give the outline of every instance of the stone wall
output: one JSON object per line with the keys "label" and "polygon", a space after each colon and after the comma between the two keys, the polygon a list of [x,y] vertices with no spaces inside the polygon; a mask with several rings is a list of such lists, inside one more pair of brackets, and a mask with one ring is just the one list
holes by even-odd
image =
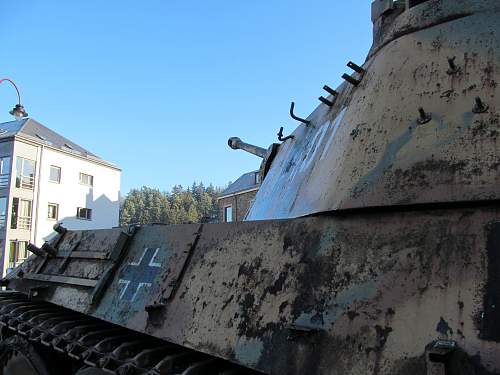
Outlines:
{"label": "stone wall", "polygon": [[224,222],[224,207],[231,205],[233,210],[233,221],[243,221],[256,195],[257,190],[246,192],[239,194],[231,196],[225,198],[219,199],[218,204],[219,208],[218,217],[218,222]]}

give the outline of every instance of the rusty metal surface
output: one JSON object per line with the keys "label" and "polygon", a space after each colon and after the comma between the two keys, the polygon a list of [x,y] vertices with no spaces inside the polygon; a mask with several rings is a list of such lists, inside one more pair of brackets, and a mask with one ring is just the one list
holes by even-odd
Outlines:
{"label": "rusty metal surface", "polygon": [[[147,226],[140,229],[129,243],[126,255],[100,301],[94,307],[88,304],[89,288],[59,284],[46,284],[12,276],[7,286],[26,293],[35,285],[44,286],[39,298],[184,346],[270,374],[419,374],[426,366],[426,350],[437,340],[454,341],[472,367],[493,373],[500,373],[500,326],[498,282],[500,273],[500,210],[497,206],[426,211],[353,214],[330,217],[223,224],[175,226]],[[33,266],[42,259],[29,259]]]}
{"label": "rusty metal surface", "polygon": [[266,149],[253,145],[243,142],[240,138],[236,137],[232,137],[228,139],[228,146],[235,150],[240,149],[262,158],[264,158],[266,155],[268,151]]}
{"label": "rusty metal surface", "polygon": [[146,307],[150,306],[162,310],[162,306],[170,301],[177,289],[188,260],[192,255],[196,243],[200,234],[201,224],[188,224],[190,225],[170,226],[157,225],[153,226],[146,226],[139,229],[131,242],[129,252],[115,275],[113,280],[96,310],[96,315],[107,320],[136,329],[145,330],[148,316]]}
{"label": "rusty metal surface", "polygon": [[[397,12],[397,18],[393,19],[389,16],[390,22],[386,21],[375,25],[374,36],[374,42],[370,52],[370,56],[376,53],[382,48],[390,42],[410,33],[439,25],[452,20],[461,18],[474,13],[488,13],[500,10],[500,5],[497,0],[417,0],[406,0],[406,9],[403,13]],[[381,13],[386,11],[390,6],[384,3],[389,2],[385,0],[377,0],[373,2],[380,4],[374,7],[374,15],[375,21]],[[414,3],[419,5],[409,7]]]}
{"label": "rusty metal surface", "polygon": [[[364,67],[348,64],[355,72],[336,90],[324,89],[331,94],[285,142],[268,150],[262,169],[265,178],[248,218],[260,220],[237,223],[172,226],[148,225],[129,233],[118,229],[103,231],[68,231],[7,276],[3,285],[29,296],[32,301],[46,301],[187,348],[272,375],[444,374],[500,374],[500,216],[498,86],[500,75],[500,22],[498,1],[439,0],[396,2],[381,0],[374,10],[375,44]],[[12,300],[0,314],[10,320],[17,305]],[[329,212],[315,217],[295,217]]]}
{"label": "rusty metal surface", "polygon": [[[214,354],[223,354],[236,361],[272,374],[337,374],[378,373],[382,374],[411,373],[409,369],[413,364],[421,366],[426,345],[439,338],[456,340],[471,356],[480,353],[482,363],[493,372],[500,372],[500,337],[494,323],[487,320],[483,301],[488,300],[495,306],[495,300],[484,295],[488,261],[493,268],[499,260],[484,253],[491,234],[491,223],[499,219],[497,210],[465,210],[417,213],[379,214],[338,218],[252,223],[236,226],[206,226],[178,297],[167,310],[162,328],[170,340]],[[487,340],[480,339],[481,332],[497,332]],[[498,319],[498,312],[494,311],[488,313]]]}
{"label": "rusty metal surface", "polygon": [[[7,278],[21,277],[24,282],[23,289],[29,293],[31,288],[43,286],[43,295],[56,304],[74,306],[72,309],[83,312],[90,307],[97,296],[94,292],[98,292],[113,266],[118,259],[118,254],[125,250],[128,236],[120,229],[108,229],[102,230],[66,232],[58,242],[56,257],[31,257],[19,268],[10,273]],[[65,285],[70,292],[62,288],[54,287],[58,285]]]}
{"label": "rusty metal surface", "polygon": [[[321,105],[309,116],[310,124],[299,126],[292,135],[296,137],[282,144],[247,216],[247,221],[296,217],[328,211],[354,208],[493,199],[500,199],[498,133],[499,129],[498,86],[500,79],[500,5],[498,1],[442,0],[425,2],[397,16],[382,36],[384,47],[372,55],[362,67],[367,71],[362,77],[356,73],[353,77],[362,81],[357,87],[346,82],[338,88],[334,107]],[[475,111],[477,96],[489,107],[485,112]],[[450,16],[458,12],[472,14],[456,19]],[[449,59],[453,59],[456,71],[451,74]],[[430,121],[421,121],[420,107]]]}
{"label": "rusty metal surface", "polygon": [[[159,375],[192,374],[202,371],[211,375],[254,375],[254,372],[185,348],[96,319],[43,301],[35,301],[19,293],[2,291],[0,295],[0,329],[2,329],[2,342],[14,339],[26,346],[28,342],[37,345],[31,349],[45,347],[43,353],[47,353],[49,348],[57,355],[58,363],[46,363],[48,374],[74,374],[76,369],[83,364],[92,368],[100,368],[99,374],[132,375]],[[13,371],[19,375],[24,375],[24,373]],[[77,370],[76,374],[83,373]]]}

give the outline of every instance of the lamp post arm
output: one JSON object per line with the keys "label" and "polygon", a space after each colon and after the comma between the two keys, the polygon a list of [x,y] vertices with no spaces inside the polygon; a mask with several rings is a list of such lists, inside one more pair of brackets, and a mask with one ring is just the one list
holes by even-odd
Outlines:
{"label": "lamp post arm", "polygon": [[2,78],[4,79],[0,79],[0,84],[6,81],[10,82],[15,89],[17,93],[18,98],[18,102],[19,106],[21,103],[21,99],[20,92],[17,86],[11,79],[7,78]]}

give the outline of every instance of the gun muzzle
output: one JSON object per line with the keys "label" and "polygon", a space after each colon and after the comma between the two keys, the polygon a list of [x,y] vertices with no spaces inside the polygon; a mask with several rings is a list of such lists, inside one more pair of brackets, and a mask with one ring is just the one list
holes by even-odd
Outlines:
{"label": "gun muzzle", "polygon": [[263,148],[243,142],[240,138],[236,137],[233,137],[229,138],[228,143],[229,147],[235,150],[240,149],[257,156],[261,158],[265,157],[267,153],[267,150]]}

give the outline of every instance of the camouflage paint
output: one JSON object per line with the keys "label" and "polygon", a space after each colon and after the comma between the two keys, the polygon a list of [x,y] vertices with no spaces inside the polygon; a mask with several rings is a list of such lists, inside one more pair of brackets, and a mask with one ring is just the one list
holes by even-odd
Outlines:
{"label": "camouflage paint", "polygon": [[[293,134],[295,138],[282,144],[260,188],[247,220],[260,220],[290,218],[343,209],[494,199],[500,198],[498,155],[498,128],[500,121],[498,110],[498,83],[500,79],[500,3],[496,0],[430,0],[401,13],[393,12],[376,19],[374,45],[364,66],[365,75],[354,74],[361,82],[357,87],[345,82],[336,89],[339,93],[332,108],[322,104],[308,117],[309,125],[300,124]],[[327,145],[324,137],[325,129],[340,117],[340,123]],[[490,107],[486,113],[473,113],[476,96]],[[419,107],[432,116],[427,124],[419,124]],[[458,71],[450,75],[448,58],[454,58]],[[326,77],[327,82],[336,78]]]}
{"label": "camouflage paint", "polygon": [[[429,345],[439,339],[454,340],[470,362],[481,366],[493,373],[500,373],[500,345],[498,333],[497,282],[500,209],[493,205],[480,207],[341,214],[327,217],[235,223],[175,226],[146,226],[139,229],[127,244],[123,258],[99,301],[95,305],[89,304],[92,288],[61,282],[43,282],[27,278],[32,273],[46,274],[60,264],[60,257],[50,259],[32,258],[19,270],[9,276],[8,286],[27,293],[32,286],[46,286],[39,298],[178,344],[270,374],[402,374],[408,366],[420,366]],[[153,259],[162,267],[150,287],[142,288],[133,300],[121,300],[123,272],[132,263],[139,264],[145,249],[161,249]],[[66,270],[59,273],[67,277],[76,277],[82,264],[93,279],[99,279],[100,275],[90,271],[91,261],[68,256]],[[99,243],[92,240],[114,233],[93,231],[95,237],[79,232],[68,232],[67,239],[74,237],[87,238],[78,245],[98,252]],[[94,260],[95,264],[110,263],[110,260]],[[480,353],[480,361],[475,363],[476,353]],[[59,247],[68,246],[64,238]]]}

